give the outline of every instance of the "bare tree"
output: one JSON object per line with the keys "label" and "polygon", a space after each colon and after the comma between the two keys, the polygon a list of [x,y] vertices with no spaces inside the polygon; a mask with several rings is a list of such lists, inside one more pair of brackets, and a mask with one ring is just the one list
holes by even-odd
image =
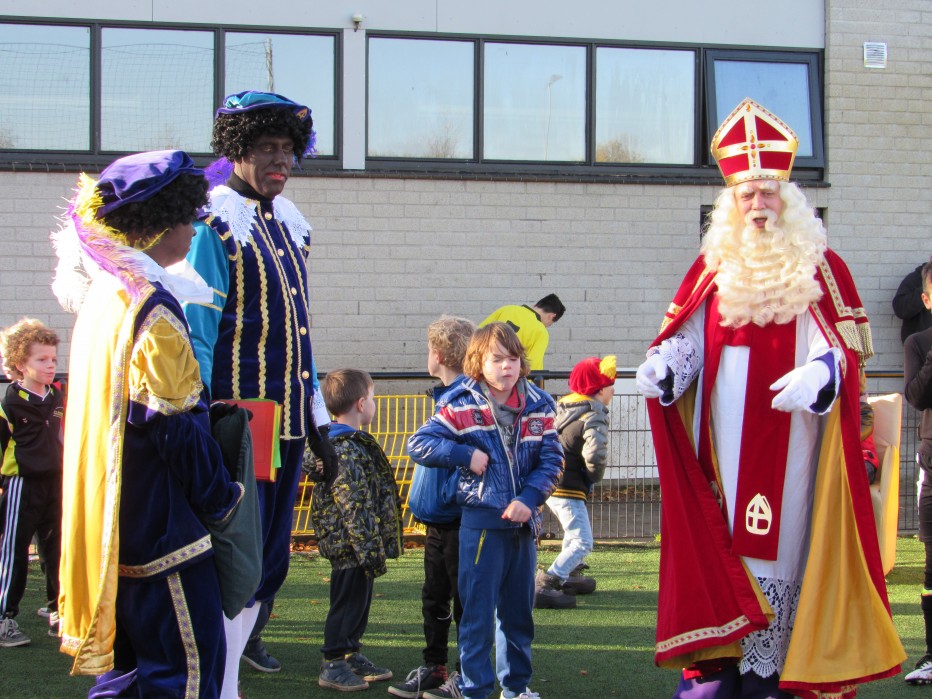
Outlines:
{"label": "bare tree", "polygon": [[632,141],[631,137],[627,135],[605,141],[597,145],[596,152],[596,162],[639,163],[645,161],[645,157],[638,152]]}
{"label": "bare tree", "polygon": [[437,158],[455,158],[459,139],[458,128],[450,121],[446,119],[440,124],[438,132],[427,137],[425,152],[426,157]]}

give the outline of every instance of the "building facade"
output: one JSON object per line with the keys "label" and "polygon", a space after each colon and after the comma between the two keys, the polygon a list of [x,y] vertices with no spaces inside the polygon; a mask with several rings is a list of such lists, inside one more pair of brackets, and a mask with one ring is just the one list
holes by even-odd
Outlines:
{"label": "building facade", "polygon": [[[421,371],[425,366],[426,324],[443,312],[481,319],[500,304],[530,302],[556,291],[567,305],[567,315],[552,328],[546,368],[565,371],[584,356],[615,352],[621,367],[637,367],[683,274],[698,252],[702,216],[722,185],[707,145],[720,120],[745,96],[753,97],[784,119],[802,137],[794,175],[824,217],[831,245],[848,261],[872,321],[876,354],[869,370],[902,371],[899,323],[889,305],[901,278],[932,253],[932,8],[926,0],[788,0],[764,12],[735,12],[733,3],[678,0],[657,5],[628,0],[582,2],[454,0],[286,2],[261,7],[239,0],[70,3],[54,0],[35,5],[0,0],[0,189],[0,327],[26,315],[38,317],[69,337],[73,318],[59,308],[49,288],[56,258],[47,240],[81,170],[95,172],[124,152],[180,146],[207,164],[212,113],[225,92],[269,88],[312,106],[319,154],[296,169],[286,191],[313,224],[311,275],[313,340],[319,370],[353,365],[373,371]],[[876,379],[875,390],[899,390],[899,379]]]}

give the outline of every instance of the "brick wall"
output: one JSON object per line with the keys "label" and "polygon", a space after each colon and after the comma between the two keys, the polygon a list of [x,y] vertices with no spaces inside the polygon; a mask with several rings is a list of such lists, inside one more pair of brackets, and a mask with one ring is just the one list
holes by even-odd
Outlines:
{"label": "brick wall", "polygon": [[[319,370],[353,365],[372,370],[422,370],[425,366],[425,325],[441,313],[455,313],[479,320],[500,304],[531,302],[555,290],[567,304],[567,316],[552,328],[547,368],[568,369],[583,356],[616,352],[621,366],[636,367],[682,275],[697,253],[699,206],[712,203],[717,188],[686,185],[603,184],[354,177],[294,177],[287,192],[315,227],[311,272],[313,335]],[[889,305],[901,277],[932,252],[932,143],[928,135],[932,122],[932,8],[926,0],[890,0],[877,7],[871,0],[829,0],[826,11],[826,135],[829,188],[810,188],[811,203],[825,208],[831,245],[848,261],[872,319],[877,353],[869,369],[900,370],[902,360],[897,321]],[[35,315],[68,334],[73,319],[59,310],[48,287],[55,262],[46,237],[76,178],[69,174],[0,173],[0,298],[0,327],[24,315]],[[869,70],[862,66],[862,44],[865,40],[888,42],[889,60],[886,70]]]}
{"label": "brick wall", "polygon": [[[877,356],[868,367],[902,369],[902,351],[899,335],[900,322],[892,313],[890,302],[902,277],[932,255],[932,56],[932,4],[924,0],[893,0],[881,3],[864,0],[832,0],[826,3],[826,138],[829,166],[825,178],[832,184],[827,193],[827,224],[832,245],[843,254],[853,273],[872,321]],[[863,42],[879,40],[888,44],[888,60],[886,69],[868,69],[863,66]]]}

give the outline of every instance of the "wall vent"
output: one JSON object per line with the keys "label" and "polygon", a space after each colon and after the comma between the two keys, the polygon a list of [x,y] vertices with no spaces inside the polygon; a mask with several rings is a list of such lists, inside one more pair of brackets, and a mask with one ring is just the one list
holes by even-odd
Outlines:
{"label": "wall vent", "polygon": [[883,42],[866,42],[863,44],[864,66],[867,68],[881,69],[886,68],[887,62],[887,44]]}

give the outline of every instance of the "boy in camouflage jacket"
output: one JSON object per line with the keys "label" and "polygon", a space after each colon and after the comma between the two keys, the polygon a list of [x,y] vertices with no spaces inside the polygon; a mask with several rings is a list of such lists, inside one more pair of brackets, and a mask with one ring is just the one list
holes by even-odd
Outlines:
{"label": "boy in camouflage jacket", "polygon": [[376,666],[360,652],[361,637],[366,629],[373,591],[373,580],[386,572],[386,559],[398,557],[402,553],[400,500],[392,471],[385,454],[375,439],[360,428],[371,423],[375,413],[374,386],[371,377],[364,371],[345,369],[328,373],[322,386],[326,406],[334,416],[329,435],[338,458],[337,472],[331,480],[315,485],[311,506],[311,518],[317,534],[319,553],[331,562],[330,605],[324,629],[323,661],[318,686],[345,691],[366,689],[368,682],[391,679],[392,671]]}

